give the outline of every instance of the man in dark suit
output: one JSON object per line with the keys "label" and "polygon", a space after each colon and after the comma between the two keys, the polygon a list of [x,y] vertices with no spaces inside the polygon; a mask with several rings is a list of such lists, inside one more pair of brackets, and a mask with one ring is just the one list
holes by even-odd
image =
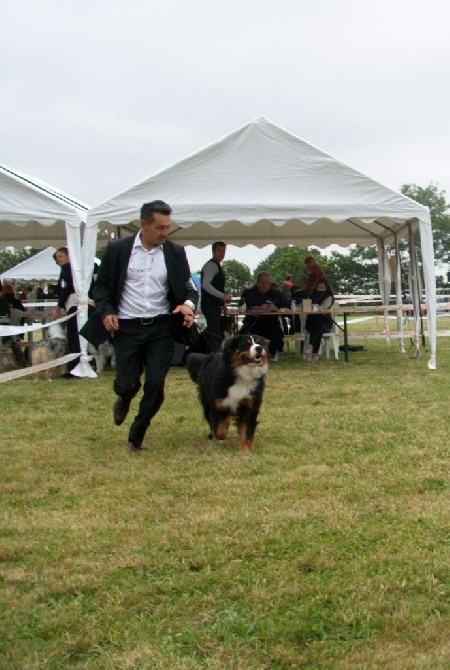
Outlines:
{"label": "man in dark suit", "polygon": [[114,422],[120,426],[127,416],[131,402],[141,387],[140,376],[145,370],[144,391],[136,417],[130,427],[128,445],[132,451],[142,450],[142,442],[151,420],[163,403],[165,378],[170,367],[174,351],[173,329],[177,318],[187,329],[193,325],[198,295],[192,280],[184,248],[167,239],[171,223],[171,207],[160,199],[142,205],[140,229],[138,235],[109,242],[105,250],[93,290],[96,310],[107,332],[113,334],[116,362],[116,377],[114,383],[114,390],[118,397],[113,407]]}

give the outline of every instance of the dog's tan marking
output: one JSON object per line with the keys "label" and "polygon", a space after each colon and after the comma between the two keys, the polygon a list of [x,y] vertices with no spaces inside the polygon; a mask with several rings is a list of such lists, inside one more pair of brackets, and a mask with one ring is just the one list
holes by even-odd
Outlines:
{"label": "dog's tan marking", "polygon": [[224,440],[227,438],[228,434],[229,426],[230,422],[229,417],[227,417],[224,419],[218,424],[217,429],[215,435],[216,439],[220,440]]}
{"label": "dog's tan marking", "polygon": [[240,425],[238,428],[239,442],[239,446],[241,451],[251,451],[253,447],[254,439],[247,439],[246,433],[246,429],[245,425]]}
{"label": "dog's tan marking", "polygon": [[249,410],[252,409],[253,406],[255,401],[255,396],[247,396],[249,397],[245,397],[241,402],[241,406],[242,405],[246,406]]}

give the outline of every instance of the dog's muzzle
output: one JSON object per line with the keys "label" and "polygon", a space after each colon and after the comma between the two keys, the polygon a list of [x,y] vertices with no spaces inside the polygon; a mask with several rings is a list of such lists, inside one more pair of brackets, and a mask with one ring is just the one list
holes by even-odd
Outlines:
{"label": "dog's muzzle", "polygon": [[245,356],[244,359],[247,363],[253,363],[259,365],[262,361],[264,351],[264,347],[260,345],[254,345],[250,351],[250,356]]}

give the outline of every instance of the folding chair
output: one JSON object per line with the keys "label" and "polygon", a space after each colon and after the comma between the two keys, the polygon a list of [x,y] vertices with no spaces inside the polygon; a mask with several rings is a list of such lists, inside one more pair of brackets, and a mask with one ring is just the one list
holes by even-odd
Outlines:
{"label": "folding chair", "polygon": [[331,358],[330,357],[330,341],[332,342],[334,351],[334,356],[337,361],[339,358],[339,339],[337,331],[337,327],[334,319],[331,331],[322,335],[321,346],[321,350],[325,349],[325,354],[327,359]]}

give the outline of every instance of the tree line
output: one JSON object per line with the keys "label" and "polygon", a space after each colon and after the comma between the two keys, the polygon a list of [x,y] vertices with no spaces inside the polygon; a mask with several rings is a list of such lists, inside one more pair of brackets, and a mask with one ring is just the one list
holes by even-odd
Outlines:
{"label": "tree line", "polygon": [[[318,263],[324,270],[336,293],[343,294],[379,294],[377,245],[369,246],[356,245],[350,245],[345,254],[334,251],[326,255],[314,246],[304,250],[294,246],[275,249],[268,257],[259,263],[253,274],[245,264],[235,261],[224,261],[223,265],[227,276],[227,291],[238,296],[247,282],[252,282],[261,271],[269,272],[273,282],[280,286],[289,275],[294,283],[302,288],[307,280],[304,262],[306,256],[313,255]],[[415,184],[405,184],[400,189],[402,194],[430,208],[433,232],[435,261],[436,265],[450,263],[450,214],[444,191],[439,189],[437,185],[432,183],[426,187],[421,187]],[[446,275],[436,277],[437,287],[446,287],[450,283]],[[408,290],[407,282],[408,271],[405,263],[402,273],[404,281],[403,289]],[[421,260],[420,254],[419,232],[416,232],[416,242],[419,264]],[[399,243],[399,250],[407,253],[407,242],[403,241]]]}
{"label": "tree line", "polygon": [[[354,244],[350,246],[345,254],[334,251],[326,255],[314,247],[303,249],[293,246],[275,249],[267,258],[261,261],[252,274],[248,266],[238,261],[228,260],[223,263],[227,278],[227,291],[234,295],[240,295],[246,283],[254,281],[259,272],[265,271],[270,273],[272,280],[281,285],[289,274],[294,284],[301,286],[305,285],[306,277],[304,258],[309,255],[313,255],[326,273],[337,294],[358,293],[363,294],[378,293],[378,261],[376,245],[366,247]],[[426,188],[413,184],[404,184],[400,190],[402,194],[424,205],[428,206],[430,210],[433,232],[435,260],[436,264],[450,263],[450,214],[444,191],[432,182]],[[0,274],[37,253],[38,249],[28,247],[21,250],[9,248],[0,251]],[[448,286],[447,276],[442,277],[437,276],[437,286]],[[406,242],[401,242],[400,250],[406,250]],[[420,263],[420,244],[416,245]]]}

